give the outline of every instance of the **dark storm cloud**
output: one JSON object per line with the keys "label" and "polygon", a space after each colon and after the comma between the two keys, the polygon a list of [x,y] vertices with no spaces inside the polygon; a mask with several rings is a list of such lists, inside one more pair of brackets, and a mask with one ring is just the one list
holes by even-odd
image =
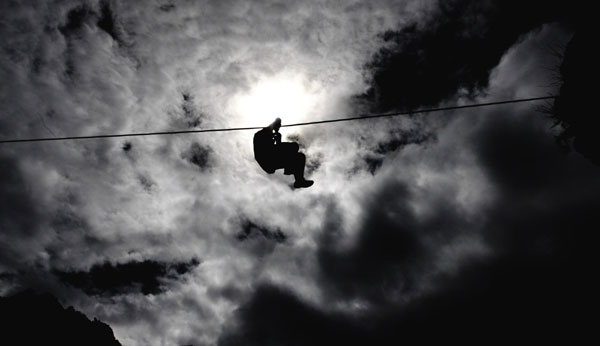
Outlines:
{"label": "dark storm cloud", "polygon": [[113,9],[114,1],[104,0],[99,3],[100,9],[100,14],[97,23],[98,27],[106,32],[116,42],[120,45],[126,45],[125,33],[118,20],[116,13]]}
{"label": "dark storm cloud", "polygon": [[0,153],[0,182],[0,194],[2,197],[0,200],[0,228],[2,231],[2,235],[15,234],[21,234],[24,236],[32,235],[36,230],[36,221],[37,215],[34,196],[31,196],[28,189],[17,160],[13,157],[7,156]]}
{"label": "dark storm cloud", "polygon": [[[7,292],[4,292],[5,290],[8,291],[17,283],[17,274],[9,272],[0,272],[0,286],[2,289],[0,292],[0,296],[4,296]],[[5,259],[4,258],[0,258],[0,260],[5,261]]]}
{"label": "dark storm cloud", "polygon": [[422,280],[434,267],[434,263],[442,248],[461,236],[472,234],[477,228],[456,204],[455,196],[456,192],[451,189],[428,192],[432,195],[426,197],[430,213],[418,213],[414,203],[420,188],[406,182],[388,178],[386,181],[365,198],[363,208],[365,215],[350,245],[340,246],[340,238],[344,237],[340,229],[344,223],[344,215],[340,214],[334,206],[329,210],[325,221],[317,255],[320,267],[322,283],[332,298],[341,297],[345,300],[357,299],[369,305],[383,305],[400,301],[423,290]]}
{"label": "dark storm cloud", "polygon": [[154,187],[155,187],[156,183],[149,177],[145,175],[141,174],[138,177],[138,179],[143,188],[148,192],[151,192]]}
{"label": "dark storm cloud", "polygon": [[123,151],[127,152],[131,150],[133,146],[131,142],[126,142],[124,143],[123,143],[122,147],[121,147]]}
{"label": "dark storm cloud", "polygon": [[[251,300],[237,312],[237,325],[222,337],[221,345],[232,345],[242,339],[247,345],[357,344],[388,344],[443,341],[488,342],[485,340],[564,340],[574,337],[582,340],[591,330],[582,312],[595,296],[594,272],[596,235],[600,220],[596,214],[600,207],[600,176],[591,164],[576,156],[566,156],[559,150],[546,129],[550,122],[530,121],[534,117],[542,118],[541,114],[528,110],[515,115],[498,110],[490,112],[463,144],[475,148],[478,161],[498,191],[493,204],[485,208],[477,219],[486,221],[476,225],[454,205],[455,201],[438,194],[431,202],[433,212],[426,216],[416,214],[410,203],[412,188],[406,184],[387,182],[369,201],[364,222],[351,246],[338,249],[344,217],[333,207],[328,211],[318,254],[322,283],[327,290],[328,300],[354,300],[368,308],[356,312],[334,313],[299,298],[282,288],[261,286]],[[438,245],[448,243],[459,235],[479,232],[493,252],[492,256],[470,259],[455,272],[438,276],[432,282],[434,289],[424,293],[418,286],[431,267],[431,262],[443,248]]]}
{"label": "dark storm cloud", "polygon": [[262,238],[280,243],[285,242],[288,237],[279,229],[271,230],[264,226],[259,225],[247,219],[244,219],[241,224],[241,231],[235,236],[239,241],[243,241],[250,240],[258,238]]}
{"label": "dark storm cloud", "polygon": [[21,269],[22,262],[26,262],[29,257],[18,254],[25,250],[30,256],[37,247],[33,245],[38,243],[41,222],[43,215],[36,202],[36,197],[26,182],[17,158],[0,153],[0,196],[3,196],[0,200],[0,271]]}
{"label": "dark storm cloud", "polygon": [[209,169],[212,165],[213,159],[213,151],[210,147],[202,145],[196,142],[191,144],[190,148],[182,154],[183,158],[192,164],[198,167],[201,171],[205,171]]}
{"label": "dark storm cloud", "polygon": [[592,327],[585,319],[578,308],[583,301],[572,302],[571,297],[579,291],[563,278],[569,278],[568,269],[563,266],[541,265],[516,259],[512,261],[495,260],[490,263],[475,263],[464,268],[458,276],[449,282],[445,282],[444,290],[399,308],[394,306],[365,314],[349,314],[324,311],[302,300],[290,292],[273,286],[263,286],[258,288],[252,300],[238,311],[239,322],[236,329],[222,335],[219,345],[330,345],[334,344],[353,345],[386,345],[460,342],[471,344],[523,341],[533,342],[582,341],[591,335]]}
{"label": "dark storm cloud", "polygon": [[67,15],[66,20],[63,24],[58,27],[59,31],[69,39],[76,37],[85,24],[95,25],[111,37],[116,42],[120,45],[126,45],[126,34],[114,10],[115,2],[110,0],[101,0],[98,4],[97,8],[92,7],[84,4],[76,6],[69,11]]}
{"label": "dark storm cloud", "polygon": [[78,42],[81,38],[81,34],[80,32],[86,22],[95,19],[95,14],[91,9],[84,5],[82,6],[78,6],[72,9],[68,12],[66,22],[58,27],[58,29],[62,35],[66,38],[67,44],[67,49],[65,55],[65,74],[72,79],[77,77],[78,68],[77,61],[78,60],[76,46],[77,48]]}
{"label": "dark storm cloud", "polygon": [[388,138],[384,141],[378,143],[375,152],[384,155],[402,148],[410,144],[422,144],[430,140],[435,139],[435,134],[426,129],[424,125],[422,125],[418,128],[414,129],[394,129],[390,134],[390,138]]}
{"label": "dark storm cloud", "polygon": [[177,280],[183,275],[194,269],[200,263],[197,259],[193,259],[188,262],[182,262],[168,263],[149,260],[138,262],[131,262],[114,264],[107,262],[92,266],[89,271],[54,271],[60,280],[74,287],[81,289],[88,295],[105,296],[111,296],[135,293],[141,293],[145,295],[155,295],[163,293],[167,288],[168,281]]}
{"label": "dark storm cloud", "polygon": [[239,310],[240,323],[235,333],[224,333],[219,340],[219,345],[223,346],[246,345],[252,346],[265,345],[333,345],[364,344],[365,340],[359,324],[350,317],[338,314],[328,314],[307,304],[290,292],[274,286],[266,285],[258,288],[250,302]]}
{"label": "dark storm cloud", "polygon": [[202,121],[203,114],[199,111],[194,103],[194,99],[193,95],[187,92],[182,93],[183,101],[181,107],[183,118],[186,123],[187,127],[193,128],[197,127],[201,125]]}
{"label": "dark storm cloud", "polygon": [[383,37],[388,44],[374,56],[374,60],[365,67],[373,73],[371,90],[364,96],[376,110],[403,109],[414,109],[420,106],[433,105],[445,100],[459,92],[469,96],[478,95],[487,86],[490,72],[499,62],[504,53],[524,34],[544,23],[556,20],[568,14],[566,1],[519,1],[515,0],[501,1],[451,0],[438,2],[438,7],[426,15],[425,20],[405,27],[397,31],[386,32]]}
{"label": "dark storm cloud", "polygon": [[305,174],[306,176],[310,176],[320,168],[323,162],[323,155],[320,153],[313,153],[307,160],[305,170]]}
{"label": "dark storm cloud", "polygon": [[[243,339],[248,345],[307,344],[383,344],[445,342],[489,343],[493,341],[512,342],[516,339],[537,342],[584,340],[593,334],[593,327],[584,315],[596,301],[597,286],[593,277],[597,239],[600,179],[599,170],[578,155],[565,155],[556,144],[549,129],[553,123],[531,105],[519,107],[501,107],[468,114],[452,114],[453,120],[436,132],[436,141],[427,147],[412,150],[396,157],[389,157],[389,175],[363,201],[364,218],[350,241],[344,231],[347,217],[334,205],[327,211],[318,245],[319,278],[328,304],[317,304],[302,299],[283,288],[266,285],[258,288],[254,297],[238,310],[236,324],[220,339],[223,346]],[[414,158],[427,168],[416,169],[416,176],[449,175],[456,169],[464,170],[475,167],[480,170],[490,188],[482,189],[474,180],[471,187],[488,200],[460,206],[453,184],[424,190],[418,179],[402,178],[404,170],[415,171],[411,165]],[[489,252],[483,256],[472,256],[450,271],[436,271],[436,260],[451,261],[452,257],[444,254],[461,237],[479,239]],[[529,43],[522,45],[515,61],[504,60],[502,73],[511,73],[524,60],[522,54],[535,57],[539,52]],[[322,338],[299,334],[298,330],[317,330]],[[345,303],[343,313],[335,309],[335,301]],[[427,201],[422,204],[416,203],[418,194]],[[459,161],[461,157],[469,157],[468,165]]]}
{"label": "dark storm cloud", "polygon": [[568,149],[573,149],[585,156],[600,167],[600,145],[598,133],[600,126],[600,120],[595,111],[595,93],[597,88],[591,87],[596,84],[600,76],[597,64],[600,57],[597,50],[590,50],[589,47],[594,44],[595,36],[593,26],[593,21],[583,15],[577,23],[577,30],[564,52],[564,58],[559,70],[561,85],[559,96],[550,112],[557,124],[560,124],[563,130],[557,137],[562,146]]}
{"label": "dark storm cloud", "polygon": [[279,228],[273,228],[265,226],[259,222],[255,222],[247,218],[241,218],[239,225],[239,230],[235,236],[235,238],[239,243],[240,248],[258,258],[264,258],[273,253],[278,246],[284,246],[289,245],[289,240],[287,235]]}
{"label": "dark storm cloud", "polygon": [[70,10],[67,15],[65,23],[58,27],[59,31],[66,37],[70,37],[78,33],[81,29],[87,20],[93,16],[93,12],[88,7],[84,6],[79,6]]}
{"label": "dark storm cloud", "polygon": [[403,149],[406,146],[411,144],[418,145],[423,145],[428,142],[435,140],[435,134],[422,123],[417,122],[415,128],[395,129],[389,132],[385,138],[378,138],[373,148],[367,148],[370,150],[364,155],[363,160],[367,170],[372,174],[375,174],[377,170],[381,167],[387,155]]}
{"label": "dark storm cloud", "polygon": [[172,11],[177,7],[173,4],[171,3],[167,3],[159,6],[159,8],[161,11],[168,12]]}
{"label": "dark storm cloud", "polygon": [[[600,199],[596,193],[600,185],[599,169],[579,157],[562,153],[544,127],[537,123],[528,121],[524,118],[508,117],[500,111],[495,111],[489,119],[470,140],[477,150],[481,165],[497,188],[499,201],[489,215],[490,221],[486,226],[488,241],[504,252],[520,256],[566,256],[570,255],[591,257],[590,251],[581,251],[589,246],[593,233],[600,225],[600,221],[593,212],[600,209]],[[534,112],[528,116],[537,116]],[[543,125],[550,126],[548,121]]]}

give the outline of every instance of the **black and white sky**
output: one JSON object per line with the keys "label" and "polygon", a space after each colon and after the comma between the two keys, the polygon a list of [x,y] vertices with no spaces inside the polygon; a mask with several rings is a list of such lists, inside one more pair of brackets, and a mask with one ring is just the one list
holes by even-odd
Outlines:
{"label": "black and white sky", "polygon": [[[579,322],[570,312],[585,302],[580,288],[587,282],[590,231],[600,229],[596,214],[600,206],[600,168],[576,153],[565,153],[555,142],[556,129],[541,108],[552,103],[538,102],[354,122],[282,128],[283,136],[298,142],[307,156],[307,175],[316,182],[310,189],[292,190],[290,176],[265,174],[253,159],[252,131],[0,145],[0,294],[7,295],[28,287],[53,294],[66,304],[109,324],[122,345],[259,345],[390,344],[435,338],[435,331],[471,337],[477,333],[519,332],[554,336],[559,327]],[[255,1],[121,0],[0,1],[0,139],[47,137],[268,125],[277,116],[284,124],[355,116],[362,114],[552,95],[558,93],[561,54],[574,33],[574,1],[428,0],[259,0]]]}

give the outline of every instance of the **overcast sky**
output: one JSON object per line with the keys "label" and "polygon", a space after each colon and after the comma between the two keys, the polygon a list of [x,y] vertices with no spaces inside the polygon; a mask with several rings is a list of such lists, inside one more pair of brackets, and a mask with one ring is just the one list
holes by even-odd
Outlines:
{"label": "overcast sky", "polygon": [[[432,311],[476,308],[455,298],[473,293],[485,302],[504,295],[509,310],[496,305],[496,317],[511,310],[518,320],[523,301],[542,316],[536,301],[578,282],[561,277],[586,230],[599,229],[591,214],[600,207],[600,169],[576,153],[565,154],[554,142],[555,130],[538,102],[365,121],[282,128],[283,137],[298,141],[307,157],[307,176],[316,182],[310,189],[293,190],[291,176],[265,174],[253,159],[252,131],[0,145],[0,293],[7,294],[27,287],[47,291],[86,314],[109,323],[122,345],[246,345],[317,344],[335,340],[403,340],[390,326],[420,315],[423,323],[442,323],[421,317]],[[286,124],[440,105],[446,106],[557,94],[559,55],[574,33],[565,17],[569,10],[563,2],[529,1],[408,0],[348,1],[142,1],[53,0],[0,2],[0,139],[7,139],[267,125],[277,116]],[[294,331],[299,326],[328,336],[321,340],[309,331]]]}

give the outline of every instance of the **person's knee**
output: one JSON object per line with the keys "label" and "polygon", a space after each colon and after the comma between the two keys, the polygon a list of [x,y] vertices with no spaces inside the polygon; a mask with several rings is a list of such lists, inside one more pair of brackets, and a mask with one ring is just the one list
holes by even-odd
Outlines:
{"label": "person's knee", "polygon": [[304,163],[306,159],[306,158],[305,154],[299,152],[298,154],[297,152],[297,157],[298,161]]}
{"label": "person's knee", "polygon": [[299,150],[299,146],[298,143],[294,142],[291,142],[292,145],[291,146],[292,150],[296,152],[300,151]]}

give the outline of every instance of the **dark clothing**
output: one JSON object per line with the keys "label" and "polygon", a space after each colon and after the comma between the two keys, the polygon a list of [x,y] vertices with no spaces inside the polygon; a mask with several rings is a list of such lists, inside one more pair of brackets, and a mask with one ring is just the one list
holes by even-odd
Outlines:
{"label": "dark clothing", "polygon": [[254,154],[256,160],[264,171],[270,174],[274,173],[278,169],[284,169],[284,174],[293,174],[298,179],[303,179],[305,160],[305,155],[298,152],[299,148],[298,144],[294,142],[288,142],[280,143],[280,133],[273,133],[272,128],[266,127],[259,131],[254,136]]}
{"label": "dark clothing", "polygon": [[275,142],[275,137],[273,131],[268,127],[267,127],[255,133],[253,141],[254,147],[254,155],[256,160],[259,164],[263,170],[270,174],[274,173],[275,170],[273,162]]}

